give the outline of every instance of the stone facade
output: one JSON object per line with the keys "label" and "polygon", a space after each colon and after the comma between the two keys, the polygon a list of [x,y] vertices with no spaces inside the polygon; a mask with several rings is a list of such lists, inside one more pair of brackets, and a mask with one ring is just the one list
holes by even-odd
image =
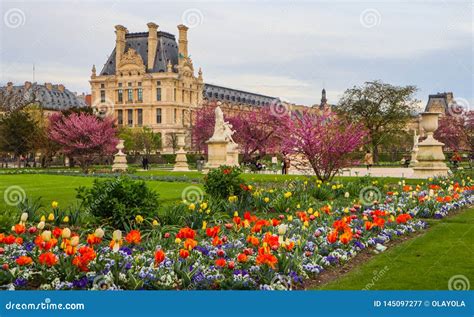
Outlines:
{"label": "stone facade", "polygon": [[96,74],[94,65],[90,81],[92,94],[92,106],[99,111],[114,115],[119,126],[139,127],[146,126],[161,134],[163,142],[163,152],[173,152],[172,146],[177,133],[188,133],[191,125],[192,111],[202,103],[203,82],[201,69],[195,74],[193,63],[188,54],[187,26],[178,24],[179,38],[177,43],[173,34],[158,31],[158,25],[148,22],[148,32],[138,33],[129,33],[125,26],[116,25],[116,46],[100,73]]}

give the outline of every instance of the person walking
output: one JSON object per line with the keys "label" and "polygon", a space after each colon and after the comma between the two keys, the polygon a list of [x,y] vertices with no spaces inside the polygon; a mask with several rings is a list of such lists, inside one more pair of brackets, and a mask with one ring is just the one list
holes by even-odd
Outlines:
{"label": "person walking", "polygon": [[373,157],[372,153],[368,150],[365,155],[364,160],[365,164],[367,168],[368,171],[372,166],[373,164]]}

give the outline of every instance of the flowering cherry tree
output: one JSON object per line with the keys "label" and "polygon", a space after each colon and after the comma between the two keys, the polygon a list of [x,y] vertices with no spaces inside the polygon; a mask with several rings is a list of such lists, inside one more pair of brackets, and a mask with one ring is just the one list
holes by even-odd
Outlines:
{"label": "flowering cherry tree", "polygon": [[463,113],[454,116],[447,114],[440,119],[438,129],[435,131],[434,136],[436,139],[445,144],[445,147],[453,151],[458,151],[466,147],[469,143],[467,129],[467,113]]}
{"label": "flowering cherry tree", "polygon": [[[262,156],[269,152],[274,153],[279,151],[279,146],[283,137],[284,129],[282,129],[286,124],[289,119],[289,114],[283,114],[280,115],[272,112],[270,108],[266,107],[260,107],[245,111],[241,111],[235,114],[225,114],[225,120],[231,123],[236,132],[233,136],[234,141],[238,144],[243,156],[243,161],[250,161],[255,154]],[[196,150],[204,152],[207,152],[207,146],[205,142],[212,136],[215,122],[214,111],[217,104],[209,104],[201,108],[195,112],[195,122],[193,126],[193,143]]]}
{"label": "flowering cherry tree", "polygon": [[259,107],[230,117],[229,120],[235,130],[234,139],[240,146],[243,156],[243,161],[250,161],[255,154],[263,156],[267,153],[276,153],[280,151],[279,147],[287,131],[283,130],[290,118],[287,113],[279,114],[274,113],[270,107]]}
{"label": "flowering cherry tree", "polygon": [[215,104],[206,104],[194,112],[194,121],[192,129],[192,140],[193,146],[196,150],[200,152],[207,153],[207,146],[205,142],[212,136],[214,129],[215,121],[215,117],[214,110],[216,106]]}
{"label": "flowering cherry tree", "polygon": [[317,115],[305,109],[300,116],[295,116],[292,120],[288,122],[288,136],[284,141],[282,146],[285,152],[303,156],[316,174],[317,178],[323,181],[331,180],[339,170],[352,164],[350,153],[363,145],[363,141],[368,132],[359,123],[352,123],[347,121],[332,114]]}
{"label": "flowering cherry tree", "polygon": [[50,124],[48,128],[48,134],[49,138],[60,146],[65,154],[75,158],[84,172],[87,172],[88,168],[97,157],[114,153],[118,140],[116,137],[116,132],[113,119],[108,117],[101,119],[92,114],[82,113],[74,113],[68,116],[61,114],[53,114],[50,118]]}

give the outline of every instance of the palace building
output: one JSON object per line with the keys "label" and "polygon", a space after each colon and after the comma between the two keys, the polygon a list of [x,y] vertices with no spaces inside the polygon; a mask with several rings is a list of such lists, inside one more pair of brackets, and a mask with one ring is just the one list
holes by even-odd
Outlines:
{"label": "palace building", "polygon": [[190,144],[190,133],[192,125],[193,112],[206,101],[218,102],[225,111],[241,111],[252,107],[267,106],[280,100],[277,98],[204,83],[203,76],[201,69],[196,72],[193,63],[188,53],[188,28],[184,25],[178,25],[178,40],[171,34],[160,30],[157,24],[151,22],[147,25],[149,32],[131,33],[122,25],[115,26],[116,41],[115,47],[98,75],[94,65],[90,81],[91,87],[92,105],[98,112],[112,114],[116,119],[119,126],[138,127],[146,126],[161,134],[163,153],[172,152],[172,141],[177,133],[185,133],[187,138],[185,143]]}

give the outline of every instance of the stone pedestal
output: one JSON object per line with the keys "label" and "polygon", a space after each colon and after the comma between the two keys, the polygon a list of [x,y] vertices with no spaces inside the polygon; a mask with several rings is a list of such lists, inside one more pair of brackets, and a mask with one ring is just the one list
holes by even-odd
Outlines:
{"label": "stone pedestal", "polygon": [[208,146],[208,161],[205,167],[207,169],[217,168],[222,165],[227,165],[227,149],[228,141],[224,140],[210,140],[206,142]]}
{"label": "stone pedestal", "polygon": [[238,147],[234,144],[229,143],[227,147],[227,159],[226,157],[227,162],[226,165],[230,166],[234,166],[238,167],[239,165],[239,154]]}
{"label": "stone pedestal", "polygon": [[439,176],[448,176],[449,169],[444,161],[445,161],[445,157],[442,148],[444,144],[434,139],[433,134],[438,126],[438,121],[439,113],[426,112],[422,114],[422,126],[427,135],[427,139],[418,144],[418,152],[416,157],[417,161],[413,168],[414,171],[413,178],[427,178]]}
{"label": "stone pedestal", "polygon": [[116,147],[118,151],[119,152],[114,155],[114,161],[112,167],[112,171],[126,171],[128,167],[127,163],[126,156],[122,151],[124,148],[124,140],[119,140],[119,142]]}
{"label": "stone pedestal", "polygon": [[412,149],[410,162],[409,167],[415,167],[418,162],[417,158],[418,156],[418,150],[419,152],[418,146],[417,146]]}
{"label": "stone pedestal", "polygon": [[178,136],[177,134],[178,140],[178,145],[179,149],[176,153],[176,157],[175,164],[173,170],[174,171],[189,171],[189,167],[187,161],[186,153],[187,153],[184,149],[185,144],[184,135],[185,134],[179,134]]}

